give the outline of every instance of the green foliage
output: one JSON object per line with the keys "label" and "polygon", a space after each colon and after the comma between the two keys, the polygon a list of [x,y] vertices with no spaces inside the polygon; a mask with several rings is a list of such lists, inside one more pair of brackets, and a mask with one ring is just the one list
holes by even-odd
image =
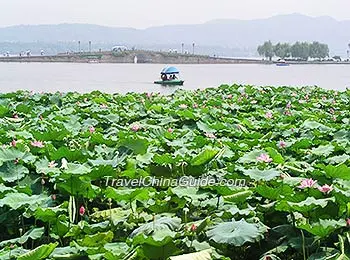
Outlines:
{"label": "green foliage", "polygon": [[[350,92],[326,90],[315,87],[294,88],[225,85],[220,87],[194,91],[180,90],[169,96],[128,93],[124,95],[95,92],[83,94],[73,93],[32,94],[23,91],[0,95],[0,243],[0,259],[207,259],[339,259],[350,258],[349,227],[350,219],[350,112],[349,108]],[[280,42],[272,50],[277,56],[288,57],[288,46]],[[268,42],[261,54],[271,58],[271,43]],[[306,44],[299,43],[300,53],[306,50]],[[161,177],[174,182],[157,183]],[[309,48],[322,48],[319,44],[313,43]],[[313,51],[313,56],[321,55],[319,51]],[[144,177],[145,183],[139,183],[139,179]],[[10,118],[15,113],[20,118]]]}

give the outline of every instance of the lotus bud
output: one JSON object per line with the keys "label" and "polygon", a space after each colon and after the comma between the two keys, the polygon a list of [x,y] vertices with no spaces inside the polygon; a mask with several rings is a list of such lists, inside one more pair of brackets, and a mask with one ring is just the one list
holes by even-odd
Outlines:
{"label": "lotus bud", "polygon": [[79,210],[80,217],[81,215],[82,217],[85,213],[85,210],[84,206],[81,206]]}

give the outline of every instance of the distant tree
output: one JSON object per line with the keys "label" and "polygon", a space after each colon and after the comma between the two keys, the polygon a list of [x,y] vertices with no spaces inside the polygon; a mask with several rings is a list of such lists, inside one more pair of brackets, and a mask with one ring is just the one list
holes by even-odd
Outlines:
{"label": "distant tree", "polygon": [[274,47],[271,41],[267,41],[262,45],[258,46],[257,50],[259,55],[265,57],[270,59],[268,60],[272,60],[272,58],[274,55]]}
{"label": "distant tree", "polygon": [[282,59],[283,59],[290,56],[291,47],[290,46],[288,43],[279,43],[274,46],[274,52],[275,56],[280,57]]}
{"label": "distant tree", "polygon": [[310,44],[306,42],[301,42],[303,43],[297,42],[295,44],[291,46],[291,53],[292,57],[297,58],[299,58],[303,60],[307,60],[309,58],[310,54]]}
{"label": "distant tree", "polygon": [[341,61],[341,57],[337,55],[338,56],[333,56],[333,59],[337,61]]}
{"label": "distant tree", "polygon": [[316,58],[323,59],[329,56],[329,48],[327,44],[323,44],[315,41],[310,46],[310,57],[312,58]]}

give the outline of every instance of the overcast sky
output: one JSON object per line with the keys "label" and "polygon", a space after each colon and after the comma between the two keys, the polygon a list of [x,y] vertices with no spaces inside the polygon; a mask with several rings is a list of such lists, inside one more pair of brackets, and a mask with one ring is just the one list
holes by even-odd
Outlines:
{"label": "overcast sky", "polygon": [[46,0],[0,0],[0,27],[21,24],[46,24],[69,23],[88,23],[112,26],[142,28],[153,26],[169,24],[186,24],[201,23],[215,19],[251,19],[268,17],[279,14],[300,13],[312,16],[320,16],[327,15],[333,17],[338,20],[350,20],[350,0],[179,0],[175,1],[153,0]]}

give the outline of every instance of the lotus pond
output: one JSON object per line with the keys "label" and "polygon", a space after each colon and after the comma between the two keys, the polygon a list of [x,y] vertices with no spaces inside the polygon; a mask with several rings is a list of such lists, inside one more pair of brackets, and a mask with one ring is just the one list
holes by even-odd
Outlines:
{"label": "lotus pond", "polygon": [[[214,89],[191,91],[180,90],[170,96],[155,94],[138,94],[114,95],[97,92],[86,94],[70,93],[40,94],[25,92],[0,94],[0,259],[176,259],[350,259],[350,91],[338,92],[312,87],[305,88],[234,86],[224,86]],[[118,186],[107,180],[135,180],[152,177],[176,179],[189,175],[196,179],[210,176],[212,180],[239,180],[245,185],[178,185]]]}

